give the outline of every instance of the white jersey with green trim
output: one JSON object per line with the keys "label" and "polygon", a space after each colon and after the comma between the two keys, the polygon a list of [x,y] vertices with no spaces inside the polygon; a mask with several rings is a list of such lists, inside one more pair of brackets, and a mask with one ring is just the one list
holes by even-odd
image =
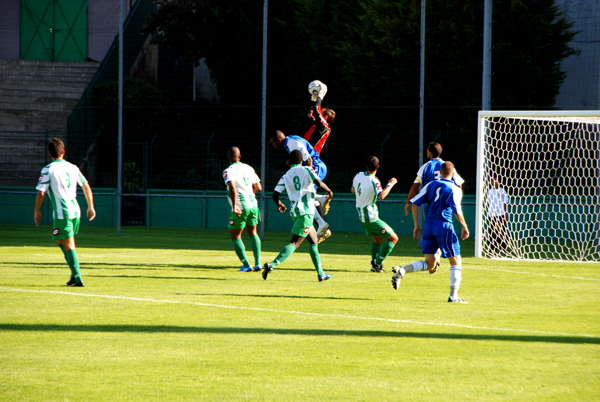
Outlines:
{"label": "white jersey with green trim", "polygon": [[305,215],[315,215],[315,209],[314,200],[315,194],[314,181],[319,178],[311,167],[293,164],[290,168],[281,178],[278,182],[274,191],[281,193],[287,192],[289,198],[291,203],[290,208],[290,214],[293,218]]}
{"label": "white jersey with green trim", "polygon": [[[237,206],[242,210],[257,207],[258,205],[252,185],[260,182],[259,178],[252,167],[244,163],[238,162],[232,164],[222,172],[226,187],[228,182],[232,182],[236,189],[238,194],[236,202]],[[227,197],[233,212],[233,203],[228,190],[227,192]]]}
{"label": "white jersey with green trim", "polygon": [[380,182],[374,175],[367,172],[360,172],[354,177],[352,189],[354,189],[356,198],[356,206],[360,220],[364,223],[368,223],[373,222],[379,219],[378,209],[376,203],[377,197],[383,190]]}
{"label": "white jersey with green trim", "polygon": [[38,184],[36,188],[38,191],[47,192],[52,206],[54,219],[72,219],[81,217],[80,208],[76,198],[76,193],[77,185],[82,186],[88,183],[77,166],[63,159],[59,159],[52,162],[42,169]]}

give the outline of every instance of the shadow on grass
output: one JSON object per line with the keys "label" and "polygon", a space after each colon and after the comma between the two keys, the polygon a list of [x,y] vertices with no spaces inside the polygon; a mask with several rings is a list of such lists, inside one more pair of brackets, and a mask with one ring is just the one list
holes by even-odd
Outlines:
{"label": "shadow on grass", "polygon": [[[240,297],[273,298],[296,299],[315,299],[338,300],[353,300],[366,301],[370,301],[373,299],[363,298],[357,298],[335,297],[314,297],[310,296],[288,295],[280,295],[252,294],[211,294],[189,293],[185,293],[185,295],[200,296],[225,296]],[[175,293],[180,295],[184,293]]]}
{"label": "shadow on grass", "polygon": [[[154,249],[228,251],[234,253],[228,229],[198,229],[147,227],[122,227],[122,235],[117,235],[115,227],[105,227],[85,226],[76,237],[77,246],[81,248],[120,249]],[[17,247],[28,246],[43,247],[55,247],[48,225],[38,228],[33,225],[5,225],[0,225],[0,245]],[[369,265],[372,239],[361,233],[351,233],[335,232],[332,237],[319,245],[319,254],[357,255],[364,259]],[[292,235],[288,232],[268,231],[262,241],[262,252],[278,253],[289,241]],[[422,258],[421,249],[411,236],[399,236],[399,240],[391,256],[415,257]],[[461,247],[466,247],[463,255],[470,255],[469,250],[473,248],[471,239],[461,243]],[[300,247],[298,252],[308,253],[308,243],[306,240]],[[244,233],[242,238],[248,249],[250,244],[248,235]]]}
{"label": "shadow on grass", "polygon": [[293,329],[271,328],[244,328],[176,326],[132,325],[69,325],[47,324],[0,324],[0,331],[14,331],[33,332],[37,331],[54,332],[94,332],[117,333],[190,333],[223,334],[267,334],[313,336],[343,336],[413,338],[463,340],[486,341],[538,342],[549,343],[578,344],[600,344],[600,338],[575,336],[537,335],[495,335],[439,333],[396,331],[369,331],[322,329]]}
{"label": "shadow on grass", "polygon": [[[184,270],[215,270],[220,271],[232,269],[239,270],[241,263],[235,266],[227,265],[219,266],[211,265],[189,264],[161,264],[131,263],[80,263],[80,267],[84,272],[96,270],[143,270],[154,271],[167,270],[171,271]],[[66,262],[55,263],[55,262],[48,263],[38,262],[31,263],[23,262],[8,262],[7,265],[19,266],[28,269],[47,269],[68,268]],[[292,267],[282,267],[277,271],[296,271],[315,272],[315,268],[296,268]],[[340,269],[328,268],[327,272],[356,272],[349,269]],[[87,274],[86,276],[110,277],[112,276],[104,276]],[[148,278],[158,278],[160,277],[148,276]],[[370,274],[370,270],[365,270],[365,272]],[[249,272],[244,274],[253,274]]]}

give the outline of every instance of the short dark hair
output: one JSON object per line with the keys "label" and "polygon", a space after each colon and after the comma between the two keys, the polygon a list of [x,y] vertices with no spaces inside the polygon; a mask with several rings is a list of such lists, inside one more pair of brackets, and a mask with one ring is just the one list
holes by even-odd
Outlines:
{"label": "short dark hair", "polygon": [[372,156],[367,159],[367,167],[369,171],[373,171],[377,169],[379,166],[379,160],[377,157],[373,156]]}
{"label": "short dark hair", "polygon": [[427,149],[432,155],[435,158],[439,157],[442,153],[442,147],[439,143],[435,142],[430,142]]}
{"label": "short dark hair", "polygon": [[272,133],[271,138],[278,138],[280,133],[282,135],[285,137],[286,136],[283,132],[279,130],[276,130]]}
{"label": "short dark hair", "polygon": [[239,148],[234,146],[229,149],[227,153],[227,157],[230,162],[232,162],[237,159],[240,154],[240,152]]}
{"label": "short dark hair", "polygon": [[443,176],[447,176],[454,170],[454,166],[452,162],[448,161],[446,161],[441,165],[440,170],[440,175]]}
{"label": "short dark hair", "polygon": [[321,111],[323,115],[328,117],[328,123],[332,123],[336,116],[336,114],[334,110],[327,108],[323,108]]}
{"label": "short dark hair", "polygon": [[50,154],[53,158],[58,158],[62,153],[64,149],[64,144],[62,140],[58,138],[53,138],[48,144],[48,150]]}
{"label": "short dark hair", "polygon": [[293,164],[301,164],[303,160],[302,153],[298,150],[293,150],[290,154],[290,162]]}

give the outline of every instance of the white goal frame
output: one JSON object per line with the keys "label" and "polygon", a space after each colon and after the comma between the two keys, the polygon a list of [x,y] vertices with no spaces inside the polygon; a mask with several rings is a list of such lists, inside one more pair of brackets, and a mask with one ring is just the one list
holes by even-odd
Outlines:
{"label": "white goal frame", "polygon": [[[600,261],[600,225],[600,183],[600,161],[596,162],[596,158],[600,160],[600,131],[600,125],[592,130],[592,149],[586,148],[594,167],[588,170],[592,176],[591,182],[597,184],[587,187],[594,195],[589,197],[595,205],[586,205],[591,212],[591,218],[593,227],[591,235],[594,240],[594,251],[592,259],[581,259],[576,256],[570,255],[562,256],[560,252],[542,252],[543,256],[532,258],[530,254],[525,256],[518,253],[506,252],[504,256],[494,254],[489,238],[485,237],[490,235],[484,232],[484,223],[488,228],[490,224],[484,204],[487,192],[491,186],[491,182],[497,174],[490,170],[490,164],[499,169],[508,169],[504,166],[492,165],[500,158],[491,156],[492,146],[488,144],[494,134],[490,127],[490,118],[502,118],[522,120],[557,121],[576,122],[582,121],[593,125],[600,124],[600,111],[479,111],[478,118],[476,190],[475,243],[475,257],[503,258],[521,260],[585,261]],[[568,221],[562,232],[569,232],[568,227],[573,226],[573,221]],[[513,222],[521,218],[517,216],[512,218],[509,210],[508,215]],[[515,158],[516,164],[523,163],[519,158]],[[577,247],[577,241],[573,241],[571,247]],[[518,138],[521,133],[513,134]],[[553,222],[560,222],[558,217]],[[512,235],[503,233],[507,237]],[[510,150],[505,152],[510,155]],[[578,209],[577,205],[572,209]],[[485,244],[483,238],[487,239]],[[510,223],[505,224],[510,227]],[[512,239],[508,238],[508,243]],[[491,256],[489,250],[492,250]]]}

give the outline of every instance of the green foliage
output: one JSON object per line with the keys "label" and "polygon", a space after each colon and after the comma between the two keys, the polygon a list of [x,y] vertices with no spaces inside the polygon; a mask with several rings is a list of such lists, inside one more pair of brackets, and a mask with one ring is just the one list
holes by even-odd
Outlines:
{"label": "green foliage", "polygon": [[[123,136],[125,141],[150,141],[160,127],[165,124],[169,114],[168,101],[163,92],[148,82],[134,78],[128,78],[123,83]],[[118,128],[118,81],[113,81],[96,86],[93,91],[92,102],[96,112],[96,117],[101,124],[102,134],[111,138],[116,137]]]}

